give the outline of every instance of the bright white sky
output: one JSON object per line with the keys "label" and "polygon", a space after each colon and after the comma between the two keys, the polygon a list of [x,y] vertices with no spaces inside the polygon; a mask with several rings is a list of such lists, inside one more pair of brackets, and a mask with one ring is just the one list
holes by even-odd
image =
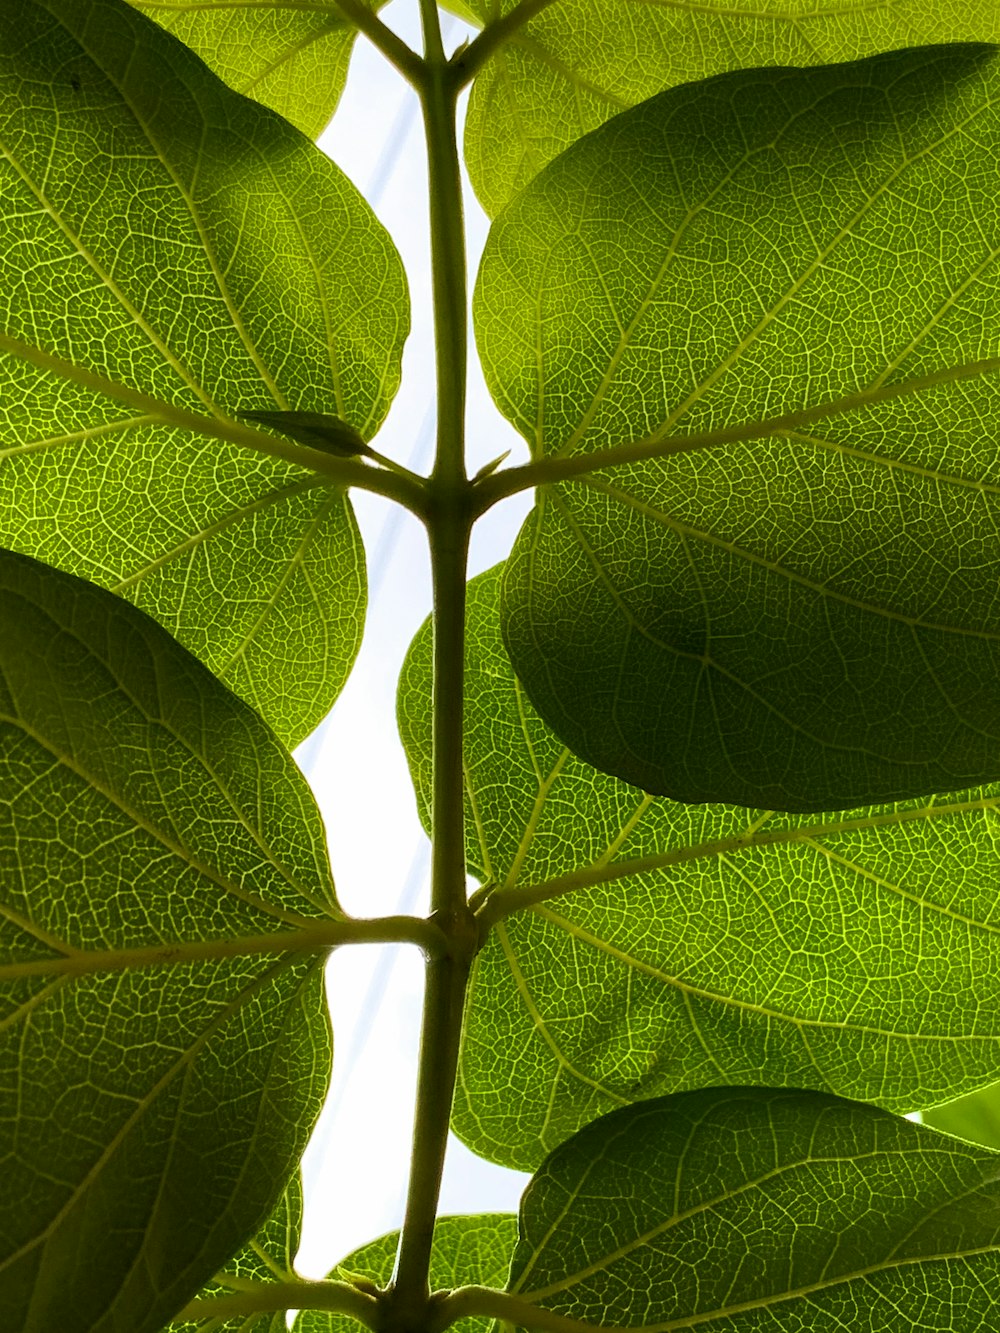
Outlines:
{"label": "bright white sky", "polygon": [[[334,872],[341,903],[355,916],[426,911],[428,854],[395,725],[395,689],[402,657],[430,607],[428,565],[422,531],[410,516],[377,497],[354,493],[368,559],[370,607],[363,647],[349,682],[329,719],[297,752],[326,820]],[[407,1178],[422,986],[421,958],[413,948],[350,948],[335,953],[327,973],[336,1042],[331,1096],[305,1160],[306,1224],[298,1265],[304,1276],[321,1277],[356,1247],[401,1224]],[[358,37],[345,96],[320,144],[368,198],[400,249],[409,279],[414,326],[403,358],[403,387],[377,440],[379,450],[425,473],[433,453],[433,369],[425,162],[421,121],[414,93],[362,37]],[[486,1164],[452,1138],[442,1195],[441,1212],[514,1211],[527,1177]],[[526,458],[524,444],[494,409],[473,359],[469,414],[470,471],[510,448],[514,459]],[[493,510],[474,535],[471,573],[487,568],[505,555],[530,503],[521,497]],[[416,0],[395,0],[380,15],[413,46],[420,46]],[[466,198],[471,281],[488,224],[470,191]],[[452,50],[469,31],[458,20],[445,19],[446,47]]]}

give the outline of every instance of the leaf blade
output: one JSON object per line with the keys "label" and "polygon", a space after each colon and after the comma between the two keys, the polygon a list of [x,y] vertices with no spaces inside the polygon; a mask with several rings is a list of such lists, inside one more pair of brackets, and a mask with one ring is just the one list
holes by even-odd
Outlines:
{"label": "leaf blade", "polygon": [[[5,964],[59,962],[57,975],[30,972],[0,986],[0,1055],[6,1182],[0,1209],[0,1308],[5,1326],[35,1333],[55,1327],[89,1333],[123,1327],[155,1333],[265,1220],[300,1155],[329,1081],[330,1043],[319,955],[272,951],[183,961],[185,941],[232,941],[340,917],[328,869],[322,825],[301,775],[261,721],[147,616],[109,593],[16,553],[0,552],[0,792],[0,861],[4,865],[0,939]],[[161,951],[159,964],[126,971],[93,967],[94,954],[144,946]]]}
{"label": "leaf blade", "polygon": [[[409,324],[405,280],[395,248],[354,187],[315,149],[281,119],[224,88],[185,47],[124,3],[105,0],[44,6],[17,0],[3,10],[4,158],[4,260],[0,316],[11,336],[200,415],[225,416],[263,402],[335,414],[366,436],[375,432],[398,385],[400,349]],[[301,740],[327,711],[351,667],[360,641],[366,593],[363,554],[351,508],[335,487],[324,492],[311,472],[169,428],[81,386],[6,356],[0,360],[4,399],[0,541],[130,595],[259,708],[291,745]],[[166,70],[170,95],[159,96]]]}
{"label": "leaf blade", "polygon": [[128,0],[135,7],[193,49],[229,86],[275,110],[314,140],[332,116],[344,86],[356,30],[335,5],[312,4],[308,11],[298,11],[277,0],[231,0],[208,9],[195,1],[165,5],[159,0]]}
{"label": "leaf blade", "polygon": [[[295,1280],[294,1259],[300,1244],[302,1216],[302,1190],[300,1174],[296,1173],[290,1181],[273,1212],[256,1236],[207,1283],[198,1294],[199,1300],[228,1295],[232,1290],[239,1290],[239,1281]],[[248,1319],[244,1316],[211,1325],[204,1320],[174,1320],[165,1333],[191,1333],[210,1327],[221,1333],[283,1333],[287,1326],[285,1311],[264,1313]],[[238,1279],[235,1284],[228,1281],[232,1278]]]}
{"label": "leaf blade", "polygon": [[[972,4],[956,14],[919,0],[881,10],[857,2],[824,9],[808,3],[786,5],[781,12],[750,2],[715,7],[684,3],[653,7],[630,0],[575,0],[549,7],[503,44],[474,82],[465,134],[465,157],[474,187],[486,212],[494,217],[551,159],[613,116],[673,86],[743,67],[760,66],[806,66],[845,61],[875,53],[938,42],[995,41],[1000,37],[995,10],[990,3]],[[515,1],[476,0],[471,7],[485,27],[517,6]]]}
{"label": "leaf blade", "polygon": [[[982,683],[994,679],[995,591],[977,554],[996,526],[996,492],[980,440],[996,409],[996,375],[956,381],[831,417],[816,428],[683,452],[685,439],[752,423],[972,360],[994,340],[996,253],[982,238],[978,172],[990,170],[975,143],[992,141],[995,48],[947,47],[908,51],[813,71],[746,71],[666,93],[614,119],[551,165],[494,224],[476,291],[478,338],[496,400],[541,456],[577,456],[655,434],[682,451],[545,487],[517,542],[505,583],[505,638],[519,675],[540,711],[584,759],[659,795],[791,810],[827,810],[960,788],[996,778],[997,697]],[[913,244],[888,254],[878,238],[907,233]]]}
{"label": "leaf blade", "polygon": [[[500,566],[468,584],[466,669],[466,820],[469,869],[488,887],[475,895],[492,930],[474,965],[452,1127],[473,1151],[504,1165],[526,1170],[593,1118],[640,1099],[709,1086],[759,1083],[810,1088],[909,1112],[993,1081],[1000,1021],[996,1000],[994,871],[999,844],[997,786],[939,798],[816,816],[755,812],[719,805],[685,806],[649,795],[574,758],[530,705],[505,655],[499,622]],[[432,778],[429,714],[432,644],[426,623],[407,654],[400,682],[399,720],[422,820],[429,825]]]}
{"label": "leaf blade", "polygon": [[[763,1326],[791,1330],[951,1330],[959,1291],[961,1328],[986,1329],[1000,1279],[996,1156],[858,1104],[803,1093],[754,1090],[691,1093],[626,1108],[588,1127],[550,1157],[524,1195],[510,1290],[548,1309],[590,1322],[665,1330],[702,1327],[737,1332]],[[633,1187],[624,1197],[614,1185],[625,1178]]]}

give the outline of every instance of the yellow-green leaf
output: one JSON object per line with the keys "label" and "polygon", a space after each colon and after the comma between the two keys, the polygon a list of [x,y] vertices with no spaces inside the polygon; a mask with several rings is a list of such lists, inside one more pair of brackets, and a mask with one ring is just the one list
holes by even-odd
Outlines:
{"label": "yellow-green leaf", "polygon": [[189,45],[229,86],[275,110],[314,139],[333,114],[345,82],[356,30],[332,0],[311,0],[307,7],[290,0],[216,0],[207,6],[203,0],[129,0],[135,7]]}
{"label": "yellow-green leaf", "polygon": [[[670,87],[744,67],[824,64],[933,42],[1000,41],[1000,15],[993,0],[971,0],[957,6],[937,0],[902,0],[884,5],[855,0],[825,6],[813,0],[790,0],[778,7],[756,0],[714,0],[709,4],[686,0],[654,5],[640,0],[560,0],[547,6],[500,45],[474,83],[465,129],[465,156],[475,189],[486,211],[494,216],[538,171],[573,142],[618,113]],[[486,28],[517,8],[519,0],[468,0],[469,7]]]}
{"label": "yellow-green leaf", "polygon": [[[190,432],[175,414],[186,411],[212,419],[265,408],[333,414],[370,439],[394,395],[408,319],[405,279],[393,244],[357,191],[324,155],[280,117],[227,89],[185,46],[121,0],[7,0],[0,16],[0,541],[120,592],[151,613],[261,713],[289,745],[302,740],[329,709],[353,662],[362,631],[365,597],[364,552],[343,492],[308,470]],[[87,372],[144,394],[154,407],[139,411],[94,388]],[[7,338],[61,359],[48,370],[12,355]]]}
{"label": "yellow-green leaf", "polygon": [[1000,1290],[1000,1157],[865,1106],[808,1093],[753,1089],[700,1092],[649,1102],[614,1113],[588,1127],[551,1155],[525,1192],[509,1290],[532,1305],[590,1325],[718,1333],[986,1333],[995,1326]]}

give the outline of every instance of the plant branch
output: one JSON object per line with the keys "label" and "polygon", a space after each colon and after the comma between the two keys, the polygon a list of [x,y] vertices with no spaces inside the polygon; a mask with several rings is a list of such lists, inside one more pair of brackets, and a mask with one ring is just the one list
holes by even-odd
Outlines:
{"label": "plant branch", "polygon": [[470,82],[499,47],[505,43],[522,27],[538,14],[551,5],[556,0],[522,0],[512,10],[497,20],[490,22],[465,49],[457,53],[452,63],[458,80],[458,86],[463,87]]}
{"label": "plant branch", "polygon": [[350,1315],[371,1328],[376,1328],[379,1308],[377,1298],[362,1291],[348,1283],[333,1280],[319,1281],[255,1282],[250,1289],[217,1298],[201,1298],[193,1300],[176,1317],[177,1322],[216,1319],[228,1319],[243,1315],[292,1309],[308,1309],[323,1310]]}
{"label": "plant branch", "polygon": [[445,1328],[461,1319],[472,1317],[484,1317],[493,1318],[510,1325],[546,1333],[621,1333],[640,1333],[637,1329],[591,1324],[549,1311],[519,1297],[487,1287],[470,1285],[456,1289],[434,1300],[434,1320],[429,1324],[428,1333],[442,1333]]}
{"label": "plant branch", "polygon": [[68,951],[61,956],[0,965],[0,985],[28,977],[45,976],[79,976],[96,973],[173,965],[209,959],[223,959],[274,953],[303,952],[320,952],[348,945],[378,943],[407,943],[417,945],[430,958],[443,956],[448,948],[446,937],[434,921],[403,915],[380,918],[319,921],[296,930],[253,936],[161,944],[127,949]]}
{"label": "plant branch", "polygon": [[336,0],[337,7],[344,15],[415,88],[418,84],[423,63],[419,55],[415,52],[374,13],[362,0]]}
{"label": "plant branch", "polygon": [[410,1180],[393,1289],[387,1300],[389,1332],[419,1327],[430,1300],[428,1274],[458,1061],[466,989],[471,958],[446,957],[431,960],[427,967]]}
{"label": "plant branch", "polygon": [[759,439],[789,433],[821,420],[854,412],[866,407],[904,397],[947,383],[969,379],[1000,371],[1000,357],[993,357],[938,371],[903,382],[859,391],[813,407],[737,426],[683,436],[665,436],[657,430],[637,441],[567,457],[554,455],[486,476],[474,483],[476,516],[481,515],[499,500],[534,486],[564,481],[605,469],[643,460],[669,457],[729,443]]}
{"label": "plant branch", "polygon": [[403,475],[398,465],[391,470],[373,466],[354,459],[341,458],[267,433],[223,416],[209,416],[190,411],[119,383],[32,345],[0,332],[0,352],[6,352],[64,380],[135,408],[157,423],[225,441],[296,465],[328,478],[332,483],[365,489],[392,499],[418,515],[424,511],[423,480],[414,474]]}

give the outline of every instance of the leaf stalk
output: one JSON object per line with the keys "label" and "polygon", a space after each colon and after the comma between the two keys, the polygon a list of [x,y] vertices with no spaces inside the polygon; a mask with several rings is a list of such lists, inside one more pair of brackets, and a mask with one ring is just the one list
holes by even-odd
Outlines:
{"label": "leaf stalk", "polygon": [[468,46],[456,54],[453,64],[459,87],[465,87],[479,72],[494,53],[514,36],[518,30],[556,1],[554,0],[522,0],[511,11],[487,25]]}
{"label": "leaf stalk", "polygon": [[361,0],[336,0],[337,6],[351,24],[357,28],[412,86],[416,87],[419,82],[422,64],[422,59]]}
{"label": "leaf stalk", "polygon": [[298,953],[319,953],[352,944],[391,943],[415,944],[430,958],[443,957],[450,947],[447,938],[435,921],[403,915],[380,918],[305,922],[300,929],[253,936],[187,941],[116,950],[70,950],[58,956],[0,965],[0,985],[33,976],[74,977],[91,974],[269,954]]}
{"label": "leaf stalk", "polygon": [[178,1322],[230,1318],[291,1309],[315,1309],[350,1315],[372,1329],[378,1326],[378,1299],[358,1289],[351,1284],[334,1280],[318,1281],[295,1280],[282,1282],[255,1282],[250,1289],[217,1298],[200,1298],[193,1301],[176,1317]]}
{"label": "leaf stalk", "polygon": [[188,410],[107,378],[82,366],[0,332],[0,353],[8,353],[67,382],[76,384],[134,408],[151,420],[147,424],[159,424],[222,440],[303,467],[344,487],[355,486],[394,500],[415,514],[422,515],[425,509],[424,480],[397,465],[392,468],[374,466],[351,458],[340,458],[232,420],[222,414],[210,416]]}

